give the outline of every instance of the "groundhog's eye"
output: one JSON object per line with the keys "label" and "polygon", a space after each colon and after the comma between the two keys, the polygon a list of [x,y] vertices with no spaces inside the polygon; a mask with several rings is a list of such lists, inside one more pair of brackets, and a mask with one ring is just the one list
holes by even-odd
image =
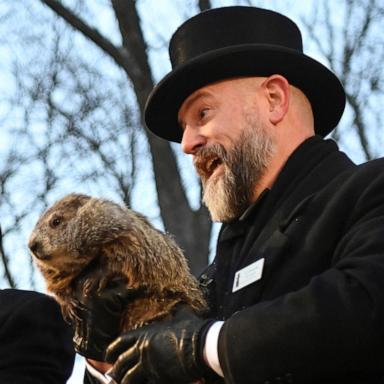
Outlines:
{"label": "groundhog's eye", "polygon": [[63,220],[59,217],[55,217],[51,219],[50,223],[49,223],[52,228],[54,228],[60,225],[62,221]]}

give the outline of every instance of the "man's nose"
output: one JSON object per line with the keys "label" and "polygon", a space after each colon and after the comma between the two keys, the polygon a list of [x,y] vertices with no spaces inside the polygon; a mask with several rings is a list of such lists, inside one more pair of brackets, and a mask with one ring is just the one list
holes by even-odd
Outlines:
{"label": "man's nose", "polygon": [[206,139],[198,130],[187,125],[186,124],[183,134],[181,143],[181,147],[184,153],[189,154],[195,154],[196,151],[200,148],[206,144]]}

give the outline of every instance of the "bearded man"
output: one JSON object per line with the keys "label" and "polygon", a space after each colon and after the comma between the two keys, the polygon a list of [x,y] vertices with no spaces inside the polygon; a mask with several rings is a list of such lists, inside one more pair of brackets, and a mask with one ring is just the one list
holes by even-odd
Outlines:
{"label": "bearded man", "polygon": [[[185,22],[172,37],[169,50],[173,69],[154,89],[147,102],[145,117],[148,128],[164,139],[181,143],[184,152],[192,155],[204,189],[203,199],[213,219],[224,223],[219,236],[216,257],[201,278],[210,309],[204,318],[185,310],[177,312],[173,318],[122,335],[107,347],[106,360],[113,364],[110,374],[117,383],[190,383],[195,381],[237,383],[383,383],[384,369],[384,351],[381,345],[384,336],[384,163],[382,159],[357,166],[332,141],[323,138],[337,125],[343,113],[345,102],[344,90],[336,76],[321,64],[303,53],[300,30],[291,20],[275,12],[253,7],[225,7],[204,12]],[[88,312],[94,324],[98,321]]]}

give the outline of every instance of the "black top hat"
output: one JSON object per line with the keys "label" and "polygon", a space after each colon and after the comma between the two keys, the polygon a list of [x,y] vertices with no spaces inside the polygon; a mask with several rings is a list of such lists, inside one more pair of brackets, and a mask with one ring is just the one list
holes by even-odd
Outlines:
{"label": "black top hat", "polygon": [[323,136],[329,133],[339,122],[345,107],[345,95],[343,87],[337,77],[322,64],[303,53],[301,33],[295,23],[279,13],[254,7],[236,6],[212,9],[196,15],[180,26],[171,39],[169,50],[173,70],[160,81],[150,94],[145,109],[145,121],[149,129],[157,135],[170,141],[181,142],[182,130],[178,123],[177,115],[183,101],[196,90],[215,81],[242,76],[260,76],[265,77],[275,74],[283,75],[290,83],[303,91],[310,101],[314,115],[316,133]]}

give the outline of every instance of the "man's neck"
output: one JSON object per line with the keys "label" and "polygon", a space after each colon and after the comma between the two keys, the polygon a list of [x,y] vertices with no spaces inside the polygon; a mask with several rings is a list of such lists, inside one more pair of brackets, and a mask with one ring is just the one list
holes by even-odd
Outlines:
{"label": "man's neck", "polygon": [[313,134],[309,134],[298,138],[294,141],[283,141],[281,145],[276,144],[275,153],[270,160],[268,165],[264,173],[257,184],[254,191],[252,202],[255,202],[263,192],[266,189],[271,189],[281,171],[284,167],[288,159],[295,150],[306,140],[310,137],[314,136]]}

